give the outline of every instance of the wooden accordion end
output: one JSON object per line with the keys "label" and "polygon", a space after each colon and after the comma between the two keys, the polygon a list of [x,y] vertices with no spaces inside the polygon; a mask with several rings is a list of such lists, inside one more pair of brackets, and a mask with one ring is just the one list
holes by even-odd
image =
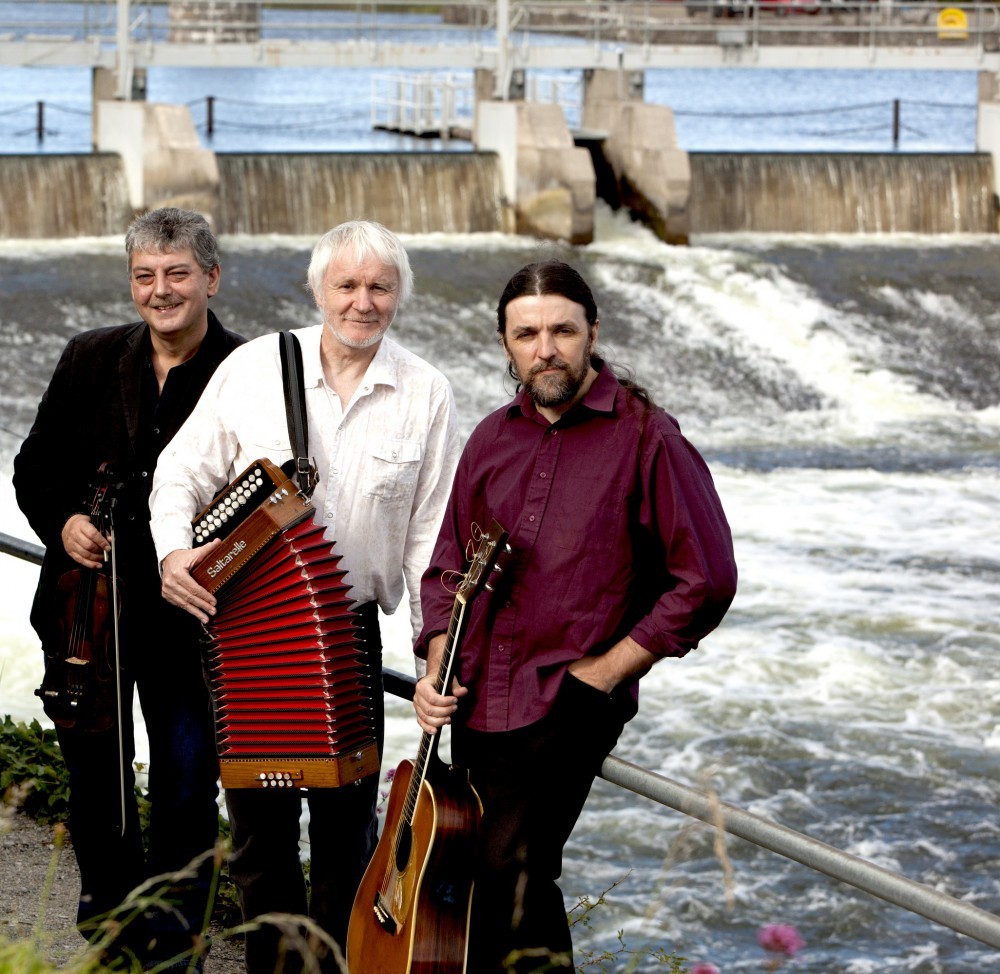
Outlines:
{"label": "wooden accordion end", "polygon": [[339,556],[312,517],[315,510],[280,469],[267,460],[257,460],[193,521],[196,547],[222,536],[219,558],[200,564],[192,573],[198,582],[217,596],[217,613],[206,626],[206,653],[213,693],[222,783],[225,788],[325,788],[343,786],[378,771],[379,763],[374,728],[371,673],[363,654]]}

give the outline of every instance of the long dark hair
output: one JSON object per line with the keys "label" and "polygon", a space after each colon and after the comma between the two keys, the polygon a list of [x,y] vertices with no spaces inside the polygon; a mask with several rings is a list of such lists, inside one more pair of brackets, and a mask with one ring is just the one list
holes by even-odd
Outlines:
{"label": "long dark hair", "polygon": [[[511,277],[504,288],[497,306],[497,331],[502,343],[505,335],[507,306],[511,301],[524,296],[559,295],[583,307],[588,326],[592,329],[598,322],[598,312],[596,302],[590,287],[581,275],[571,266],[557,259],[549,259],[525,265]],[[631,369],[607,363],[623,387],[649,408],[655,404],[647,390],[635,381]],[[520,386],[520,381],[512,362],[508,360],[507,367],[508,374]],[[591,361],[597,367],[603,359],[594,354]]]}

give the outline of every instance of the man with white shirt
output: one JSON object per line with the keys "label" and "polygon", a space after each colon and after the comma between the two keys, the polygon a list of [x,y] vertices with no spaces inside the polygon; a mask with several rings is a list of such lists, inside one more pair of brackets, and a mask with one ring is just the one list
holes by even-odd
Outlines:
{"label": "man with white shirt", "polygon": [[[452,389],[443,374],[385,335],[413,287],[408,255],[395,235],[377,223],[356,220],[331,229],[314,247],[308,274],[309,285],[324,322],[295,332],[302,347],[309,457],[314,458],[320,480],[310,501],[342,559],[376,680],[382,669],[377,609],[393,613],[407,585],[414,640],[420,631],[419,580],[429,560],[452,481],[460,448]],[[189,419],[161,455],[150,500],[152,532],[161,566],[163,596],[205,622],[215,613],[215,598],[195,581],[190,571],[213,547],[191,549],[191,520],[225,484],[256,459],[267,458],[279,465],[291,458],[277,335],[268,335],[246,344],[217,371]],[[353,899],[376,842],[377,775],[370,776],[356,786],[309,791],[311,888],[308,904],[298,851],[300,792],[231,789],[225,794],[234,836],[230,875],[238,887],[246,921],[265,913],[308,914],[343,947]],[[248,974],[296,969],[297,957],[283,957],[279,931],[266,924],[247,935],[246,955]],[[376,696],[376,718],[380,749],[383,725],[381,695]],[[329,955],[323,969],[336,970]]]}

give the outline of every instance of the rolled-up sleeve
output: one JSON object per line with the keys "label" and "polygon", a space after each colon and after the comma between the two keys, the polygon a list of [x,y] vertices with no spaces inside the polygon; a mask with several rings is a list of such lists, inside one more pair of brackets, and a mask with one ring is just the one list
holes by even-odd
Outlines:
{"label": "rolled-up sleeve", "polygon": [[639,506],[639,525],[650,537],[662,570],[664,588],[648,613],[636,623],[630,634],[635,641],[657,657],[677,657],[685,655],[718,626],[736,595],[737,573],[731,532],[707,464],[691,444],[676,431],[660,430],[652,435],[643,456],[642,476],[643,492]]}

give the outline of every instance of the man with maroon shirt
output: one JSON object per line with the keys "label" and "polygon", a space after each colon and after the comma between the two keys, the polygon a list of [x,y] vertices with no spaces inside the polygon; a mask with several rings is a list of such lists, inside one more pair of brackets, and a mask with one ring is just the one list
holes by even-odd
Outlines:
{"label": "man with maroon shirt", "polygon": [[[417,683],[414,705],[420,727],[431,734],[453,720],[452,760],[469,771],[484,808],[477,855],[467,970],[477,974],[573,967],[571,939],[561,889],[562,852],[602,763],[637,708],[639,678],[659,659],[684,656],[721,621],[735,594],[736,574],[730,531],[706,464],[670,418],[633,382],[621,379],[593,352],[599,325],[595,300],[583,277],[563,262],[547,261],[522,268],[508,283],[497,306],[498,332],[519,390],[513,401],[481,421],[465,448],[429,569],[422,581],[423,630],[416,650],[428,658],[428,676]],[[455,680],[444,696],[433,689],[452,607],[447,575],[463,568],[474,525],[487,528],[494,517],[510,534],[511,556],[499,578],[470,607]]]}

